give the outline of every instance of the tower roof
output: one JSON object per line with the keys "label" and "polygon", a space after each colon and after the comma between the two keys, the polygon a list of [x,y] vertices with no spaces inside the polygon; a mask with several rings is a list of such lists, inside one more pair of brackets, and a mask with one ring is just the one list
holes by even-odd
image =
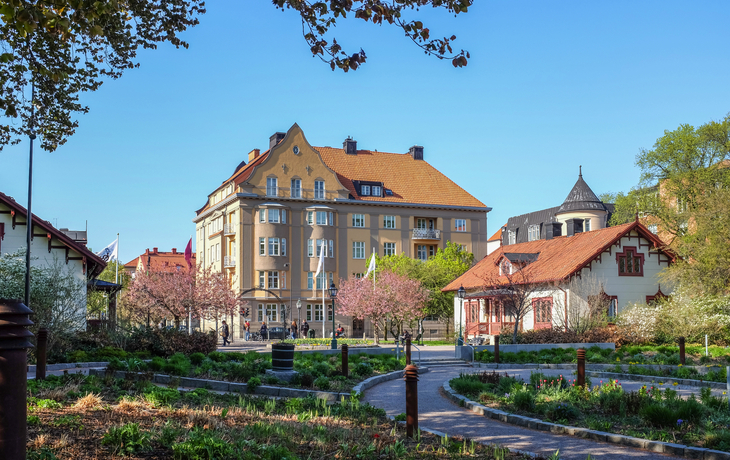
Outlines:
{"label": "tower roof", "polygon": [[579,167],[579,178],[570,192],[556,213],[557,214],[576,211],[607,211],[606,207],[600,199],[595,194],[583,179],[582,174],[582,167]]}

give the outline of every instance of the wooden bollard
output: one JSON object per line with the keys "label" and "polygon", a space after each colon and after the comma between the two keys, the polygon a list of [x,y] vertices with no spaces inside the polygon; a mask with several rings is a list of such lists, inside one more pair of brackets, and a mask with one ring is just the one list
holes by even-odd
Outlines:
{"label": "wooden bollard", "polygon": [[341,347],[341,359],[342,375],[349,378],[349,348],[347,344],[343,344]]}
{"label": "wooden bollard", "polygon": [[27,424],[27,349],[34,347],[29,340],[34,335],[26,328],[34,323],[28,318],[33,312],[20,301],[0,299],[0,459],[7,460],[26,460]]}
{"label": "wooden bollard", "polygon": [[45,380],[46,376],[47,352],[48,330],[45,328],[40,328],[37,335],[36,360],[36,380]]}
{"label": "wooden bollard", "polygon": [[412,438],[414,437],[414,433],[418,428],[418,394],[417,389],[418,375],[417,368],[413,365],[409,365],[405,367],[404,377],[406,388],[406,432],[408,437]]}
{"label": "wooden bollard", "polygon": [[586,350],[581,348],[577,350],[577,386],[585,386],[585,358]]}
{"label": "wooden bollard", "polygon": [[410,337],[406,339],[405,348],[406,365],[410,365],[411,363],[411,341]]}
{"label": "wooden bollard", "polygon": [[499,353],[499,344],[500,336],[496,335],[494,339],[494,360],[495,364],[500,362]]}
{"label": "wooden bollard", "polygon": [[685,349],[685,337],[679,337],[678,339],[679,345],[680,364],[685,365],[686,358]]}

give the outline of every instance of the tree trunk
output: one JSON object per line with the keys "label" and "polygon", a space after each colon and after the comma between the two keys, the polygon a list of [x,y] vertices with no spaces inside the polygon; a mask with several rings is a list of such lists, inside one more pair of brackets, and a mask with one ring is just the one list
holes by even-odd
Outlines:
{"label": "tree trunk", "polygon": [[374,343],[375,345],[379,345],[379,326],[377,320],[371,320],[372,325],[373,323],[374,339]]}
{"label": "tree trunk", "polygon": [[176,331],[177,330],[179,330],[180,325],[180,321],[181,321],[179,316],[174,316],[174,322]]}
{"label": "tree trunk", "polygon": [[516,340],[519,323],[519,319],[517,318],[515,318],[515,322],[513,334],[513,338],[512,342],[513,344],[517,344],[517,338]]}

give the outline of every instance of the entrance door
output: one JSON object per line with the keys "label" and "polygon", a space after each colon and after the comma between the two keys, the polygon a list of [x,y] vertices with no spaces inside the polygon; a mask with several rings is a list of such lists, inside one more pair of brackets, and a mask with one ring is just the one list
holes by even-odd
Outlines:
{"label": "entrance door", "polygon": [[351,338],[358,338],[363,336],[364,332],[364,320],[354,319],[352,321],[352,331]]}

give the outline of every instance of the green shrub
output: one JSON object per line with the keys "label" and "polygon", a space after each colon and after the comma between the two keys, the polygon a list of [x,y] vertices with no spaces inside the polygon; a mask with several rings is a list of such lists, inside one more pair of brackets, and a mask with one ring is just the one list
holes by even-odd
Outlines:
{"label": "green shrub", "polygon": [[89,362],[90,360],[88,355],[86,351],[80,350],[76,350],[71,352],[67,355],[66,361],[70,363],[85,362]]}
{"label": "green shrub", "polygon": [[312,373],[317,376],[321,376],[328,377],[332,372],[332,367],[328,364],[324,362],[318,362],[312,366]]}
{"label": "green shrub", "polygon": [[688,400],[680,399],[678,400],[674,410],[676,419],[680,419],[687,422],[695,424],[699,422],[704,415],[706,411],[705,407],[695,399],[693,394]]}
{"label": "green shrub", "polygon": [[214,351],[208,354],[208,358],[209,358],[215,362],[221,363],[227,361],[227,358],[225,353],[216,351]]}
{"label": "green shrub", "polygon": [[108,359],[113,357],[120,359],[125,359],[127,356],[127,352],[126,352],[120,348],[106,346],[108,347],[103,347],[99,349],[94,352],[94,356],[98,359]]}
{"label": "green shrub", "polygon": [[195,365],[199,365],[204,361],[206,356],[202,353],[198,352],[194,353],[192,353],[189,357],[191,363]]}
{"label": "green shrub", "polygon": [[176,389],[166,388],[154,386],[144,393],[145,398],[152,404],[156,406],[173,404],[181,398],[180,392]]}
{"label": "green shrub", "polygon": [[356,375],[357,375],[363,378],[368,376],[372,374],[373,370],[371,365],[370,364],[365,362],[361,362],[356,365],[352,372]]}
{"label": "green shrub", "polygon": [[29,416],[27,416],[27,426],[35,426],[40,425],[40,418],[39,416],[31,415]]}
{"label": "green shrub", "polygon": [[36,450],[32,448],[28,450],[27,455],[27,460],[59,460],[58,458],[50,448],[46,447],[41,447],[40,449]]}
{"label": "green shrub", "polygon": [[455,392],[462,395],[469,396],[477,396],[481,393],[488,390],[487,389],[486,385],[482,383],[477,379],[466,377],[459,377],[450,381],[450,385]]}
{"label": "green shrub", "polygon": [[315,378],[314,384],[317,388],[323,391],[326,391],[330,389],[330,382],[328,378],[324,376],[321,376],[316,379]]}
{"label": "green shrub", "polygon": [[524,385],[521,389],[514,388],[510,395],[513,405],[519,410],[529,410],[533,408],[535,401],[535,395]]}
{"label": "green shrub", "polygon": [[178,443],[178,439],[183,435],[184,431],[181,427],[177,426],[173,426],[169,419],[155,436],[154,435],[154,440],[163,447],[167,449],[172,449],[173,446]]}
{"label": "green shrub", "polygon": [[671,427],[676,426],[677,420],[676,414],[671,408],[658,404],[650,404],[641,409],[640,416],[650,424],[657,427]]}
{"label": "green shrub", "polygon": [[314,385],[314,377],[312,373],[308,372],[303,372],[299,374],[300,379],[300,383],[303,387],[310,388]]}
{"label": "green shrub", "polygon": [[279,383],[279,379],[276,376],[272,375],[267,375],[264,380],[265,380],[265,383],[270,385],[274,385]]}
{"label": "green shrub", "polygon": [[704,447],[706,448],[719,450],[726,451],[730,450],[730,431],[726,430],[721,430],[709,435],[705,438]]}
{"label": "green shrub", "polygon": [[548,406],[546,413],[549,419],[557,421],[557,420],[561,420],[570,421],[576,419],[580,415],[580,411],[575,407],[568,403],[562,402],[564,403],[560,403]]}
{"label": "green shrub", "polygon": [[248,380],[247,384],[247,388],[250,394],[251,393],[255,393],[256,389],[262,385],[262,380],[258,377],[253,377]]}
{"label": "green shrub", "polygon": [[173,454],[175,459],[186,460],[203,460],[233,458],[235,453],[234,445],[228,441],[223,439],[215,432],[208,430],[203,430],[195,428],[185,441],[173,446]]}
{"label": "green shrub", "polygon": [[216,350],[218,339],[214,332],[207,333],[199,332],[194,332],[190,335],[185,331],[180,331],[173,328],[167,329],[147,328],[143,327],[134,330],[127,340],[127,351],[132,352],[148,351],[153,355],[167,357],[179,352],[187,355],[198,352],[207,354]]}
{"label": "green shrub", "polygon": [[150,433],[142,431],[137,423],[129,423],[122,426],[114,426],[109,428],[102,438],[102,444],[111,446],[114,451],[123,455],[132,454],[150,449]]}
{"label": "green shrub", "polygon": [[510,393],[514,385],[522,383],[513,377],[504,377],[501,378],[497,388],[499,392],[504,393]]}
{"label": "green shrub", "polygon": [[54,400],[50,399],[40,399],[42,400],[37,400],[36,404],[38,408],[45,409],[60,409],[62,406],[63,408],[62,404]]}
{"label": "green shrub", "polygon": [[149,363],[148,364],[149,369],[153,371],[161,371],[166,362],[164,358],[158,357],[153,357]]}

